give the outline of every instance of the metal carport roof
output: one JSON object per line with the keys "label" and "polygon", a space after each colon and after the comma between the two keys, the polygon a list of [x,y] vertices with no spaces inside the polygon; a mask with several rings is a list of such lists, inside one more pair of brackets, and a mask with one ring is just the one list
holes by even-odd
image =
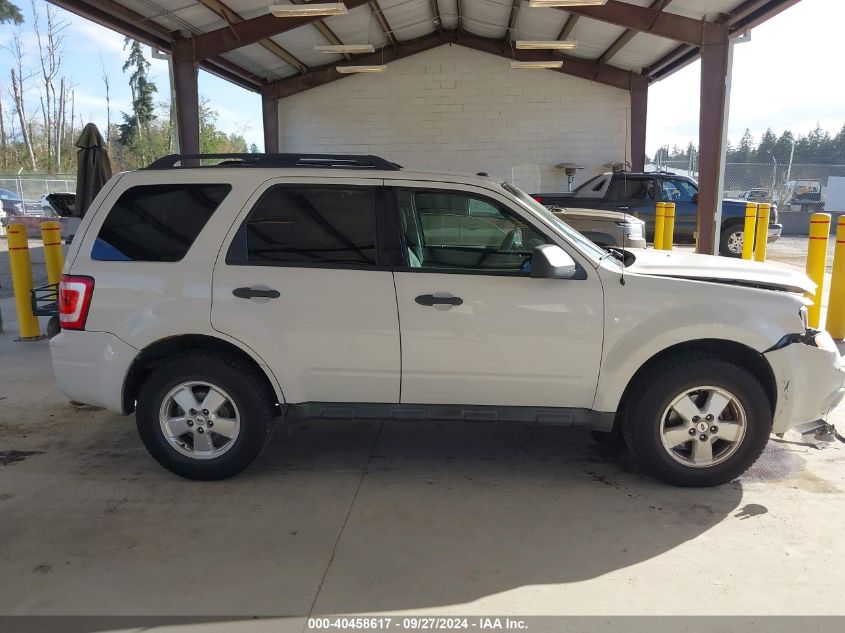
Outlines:
{"label": "metal carport roof", "polygon": [[[576,39],[579,47],[561,56],[565,65],[558,71],[628,89],[632,86],[631,75],[640,75],[651,83],[695,59],[712,34],[726,29],[732,36],[743,32],[799,1],[793,0],[609,0],[604,6],[563,8],[529,8],[528,0],[345,0],[349,14],[329,17],[276,18],[267,11],[270,0],[50,0],[52,3],[170,53],[179,47],[203,68],[255,92],[270,84],[280,98],[341,77],[333,68],[345,58],[314,51],[314,45],[349,43],[372,43],[377,53],[355,57],[356,63],[388,62],[449,42],[514,59],[548,58],[549,52],[514,50],[512,42],[517,39]],[[278,4],[298,4],[305,0],[272,0]]]}

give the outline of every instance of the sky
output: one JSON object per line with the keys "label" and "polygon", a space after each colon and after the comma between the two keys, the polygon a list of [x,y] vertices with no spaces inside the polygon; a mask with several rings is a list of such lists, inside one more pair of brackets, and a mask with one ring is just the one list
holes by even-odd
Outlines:
{"label": "sky", "polygon": [[[101,61],[110,79],[110,91],[112,120],[120,120],[120,112],[131,112],[131,96],[127,75],[123,73],[122,66],[127,54],[124,50],[124,36],[64,10],[57,9],[60,19],[66,23],[63,63],[63,74],[74,83],[76,118],[81,114],[85,122],[94,121],[101,130],[105,130],[106,114],[105,90],[102,78]],[[263,142],[261,104],[260,96],[200,70],[198,82],[200,95],[210,100],[211,106],[219,114],[217,126],[228,133],[235,132],[243,134],[249,144],[255,142],[261,149]],[[32,8],[29,0],[18,0],[14,3],[23,11],[26,23],[21,28],[25,53],[25,66],[34,71],[38,65],[37,43],[32,28]],[[150,73],[158,89],[155,101],[168,101],[170,93],[167,61],[151,58],[149,46],[144,46],[145,54],[151,63]],[[8,114],[12,109],[9,94],[9,74],[14,58],[5,48],[0,48],[0,94]],[[4,23],[0,28],[0,47],[8,46],[16,26]],[[43,14],[45,4],[44,0],[34,0]]]}
{"label": "sky", "polygon": [[[842,26],[845,21],[845,3],[841,0],[804,0],[751,31],[751,42],[735,44],[728,137],[736,145],[747,128],[758,141],[768,126],[778,134],[788,129],[802,135],[818,125],[834,134],[845,124],[845,83],[841,64]],[[698,127],[700,64],[696,62],[664,80],[652,85],[649,92],[647,142],[647,153],[651,155],[662,145],[678,145],[684,148],[690,141],[698,145]]]}
{"label": "sky", "polygon": [[[789,129],[796,133],[806,133],[818,124],[835,134],[845,122],[845,83],[841,79],[841,26],[845,21],[845,3],[841,0],[803,0],[753,31],[750,42],[735,45],[729,132],[730,141],[737,143],[745,130],[749,128],[756,139],[770,126],[777,134]],[[111,79],[112,119],[130,110],[130,94],[126,76],[120,68],[126,56],[123,36],[58,8],[61,19],[67,23],[63,72],[74,82],[76,112],[105,128],[106,112],[100,61]],[[647,138],[647,153],[652,154],[663,144],[684,146],[691,141],[697,144],[700,66],[697,62],[650,87]],[[263,146],[260,96],[200,70],[199,91],[219,114],[218,127],[224,131],[242,133],[248,142]],[[27,54],[26,64],[34,70],[37,63],[37,47],[31,32],[32,10],[27,0],[17,0],[26,17],[24,48]],[[151,73],[158,87],[157,102],[169,99],[167,61],[151,59]],[[13,57],[0,47],[0,93],[9,113],[8,72]],[[15,27],[0,24],[0,46],[7,46]],[[35,0],[40,7],[44,0]]]}

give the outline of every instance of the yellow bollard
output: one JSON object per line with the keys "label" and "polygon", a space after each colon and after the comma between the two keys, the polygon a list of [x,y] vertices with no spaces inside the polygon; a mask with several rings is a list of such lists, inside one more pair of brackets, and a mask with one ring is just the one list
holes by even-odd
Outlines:
{"label": "yellow bollard", "polygon": [[10,224],[7,230],[11,272],[19,326],[20,340],[37,340],[41,338],[39,322],[32,312],[30,297],[30,291],[32,287],[32,272],[25,225],[19,224]]}
{"label": "yellow bollard", "polygon": [[675,203],[671,202],[665,204],[665,214],[663,236],[663,250],[672,250],[673,246],[675,215]]}
{"label": "yellow bollard", "polygon": [[753,259],[754,253],[754,245],[758,205],[753,202],[748,202],[746,206],[745,219],[743,238],[742,259],[747,260]]}
{"label": "yellow bollard", "polygon": [[807,274],[817,285],[815,293],[807,293],[806,297],[814,302],[808,309],[808,323],[810,327],[818,328],[820,323],[821,309],[821,304],[824,293],[824,276],[826,264],[827,250],[830,229],[831,215],[826,213],[814,213],[811,217],[809,242],[806,269]]}
{"label": "yellow bollard", "polygon": [[59,283],[61,279],[63,263],[63,258],[61,236],[61,227],[59,222],[55,221],[45,221],[40,223],[43,243],[48,283],[52,284]]}
{"label": "yellow bollard", "polygon": [[656,202],[655,229],[653,243],[654,249],[662,249],[663,245],[663,240],[665,217],[665,209],[666,203],[662,202]]}
{"label": "yellow bollard", "polygon": [[825,322],[826,329],[834,339],[845,339],[845,216],[840,216],[837,223],[836,239],[831,284],[826,321]]}
{"label": "yellow bollard", "polygon": [[754,248],[754,260],[765,263],[767,254],[768,229],[771,205],[767,203],[760,203],[758,206],[756,233]]}

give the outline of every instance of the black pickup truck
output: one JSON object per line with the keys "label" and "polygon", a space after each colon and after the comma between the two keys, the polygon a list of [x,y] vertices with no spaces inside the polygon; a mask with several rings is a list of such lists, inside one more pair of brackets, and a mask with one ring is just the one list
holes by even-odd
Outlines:
{"label": "black pickup truck", "polygon": [[[575,208],[622,211],[638,217],[646,223],[646,234],[649,241],[653,241],[655,221],[656,202],[661,201],[676,203],[674,239],[677,243],[694,243],[697,223],[697,213],[698,187],[696,182],[688,177],[665,172],[632,173],[622,171],[601,174],[580,185],[571,193],[537,193],[532,196],[547,207]],[[740,257],[742,252],[743,234],[746,200],[723,199],[722,207],[720,253],[725,256]],[[778,222],[777,209],[773,206],[768,233],[768,241],[773,243],[780,235],[782,227]]]}

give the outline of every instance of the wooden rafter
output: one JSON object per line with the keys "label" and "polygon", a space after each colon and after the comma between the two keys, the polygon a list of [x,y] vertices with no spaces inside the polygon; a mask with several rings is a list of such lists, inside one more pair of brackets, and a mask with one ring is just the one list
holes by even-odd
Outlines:
{"label": "wooden rafter", "polygon": [[503,44],[503,50],[506,50],[510,46],[510,42],[513,41],[513,31],[516,24],[521,3],[521,0],[513,0],[508,23]]}
{"label": "wooden rafter", "polygon": [[[306,73],[309,69],[304,63],[291,53],[271,39],[267,38],[257,42],[264,48],[298,70],[301,73]],[[199,0],[200,3],[223,19],[231,25],[237,24],[243,22],[244,18],[238,13],[226,5],[220,0]]]}

